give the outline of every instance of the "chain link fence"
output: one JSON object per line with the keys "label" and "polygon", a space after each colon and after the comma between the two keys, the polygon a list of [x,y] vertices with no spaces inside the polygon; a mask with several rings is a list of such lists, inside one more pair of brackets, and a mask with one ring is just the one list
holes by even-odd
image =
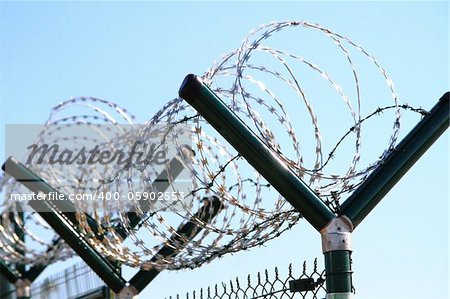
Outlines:
{"label": "chain link fence", "polygon": [[170,296],[168,299],[218,299],[231,298],[235,299],[240,298],[250,299],[263,298],[295,298],[314,299],[325,298],[326,291],[324,285],[325,279],[325,275],[324,271],[319,271],[316,258],[314,262],[312,271],[308,271],[306,261],[303,264],[301,272],[297,275],[291,263],[288,267],[287,275],[279,272],[277,266],[272,274],[267,270],[257,273],[256,277],[251,277],[250,273],[244,283],[237,278],[226,283],[217,284],[213,287],[202,288],[198,291],[187,292],[184,296],[178,294],[174,297]]}
{"label": "chain link fence", "polygon": [[42,281],[32,285],[31,293],[33,298],[40,299],[60,299],[64,298],[73,299],[88,299],[101,298],[106,299],[111,297],[110,290],[105,285],[103,281],[84,263],[75,264],[61,272],[46,278]]}

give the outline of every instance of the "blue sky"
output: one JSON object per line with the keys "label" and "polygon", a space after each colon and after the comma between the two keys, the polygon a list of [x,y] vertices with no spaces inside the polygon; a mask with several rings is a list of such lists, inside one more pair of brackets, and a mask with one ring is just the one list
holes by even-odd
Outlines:
{"label": "blue sky", "polygon": [[[41,123],[45,121],[51,108],[60,102],[74,96],[90,95],[116,102],[136,115],[139,121],[146,121],[169,100],[175,97],[182,80],[187,73],[202,74],[221,55],[238,47],[249,30],[269,21],[306,20],[317,23],[350,37],[377,57],[394,80],[401,101],[428,109],[449,89],[448,30],[449,7],[447,2],[191,2],[0,2],[0,75],[1,125],[12,123]],[[448,298],[448,133],[433,146],[354,233],[354,282],[358,298]],[[143,298],[161,298],[199,288],[275,266],[285,270],[290,262],[300,267],[304,259],[310,262],[316,257],[321,259],[320,236],[304,221],[293,229],[265,246],[223,258],[196,270],[161,273],[144,292]],[[0,136],[4,143],[4,132],[0,129]],[[45,273],[56,271],[57,265]]]}

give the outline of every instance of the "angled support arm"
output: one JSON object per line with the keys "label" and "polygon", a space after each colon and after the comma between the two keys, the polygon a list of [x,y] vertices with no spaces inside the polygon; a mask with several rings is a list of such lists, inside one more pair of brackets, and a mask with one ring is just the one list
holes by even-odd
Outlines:
{"label": "angled support arm", "polygon": [[382,199],[403,176],[420,158],[439,137],[446,131],[449,126],[449,91],[443,95],[435,106],[431,109],[430,113],[423,118],[395,148],[377,169],[372,172],[359,188],[357,188],[347,200],[343,204],[341,208],[340,214],[348,217],[353,223],[355,227],[367,216]]}
{"label": "angled support arm", "polygon": [[7,264],[0,260],[0,273],[7,279],[9,283],[14,284],[20,279],[22,275],[16,270],[11,269]]}
{"label": "angled support arm", "polygon": [[225,103],[206,85],[197,76],[190,74],[184,80],[179,91],[179,96],[184,99],[202,115],[204,119],[216,129],[265,179],[318,231],[325,227],[335,216],[333,212],[327,207],[313,191],[267,147],[235,113],[229,109]]}
{"label": "angled support arm", "polygon": [[[119,293],[127,283],[116,270],[114,266],[90,245],[88,241],[73,227],[73,223],[69,220],[67,216],[61,213],[60,207],[56,207],[53,202],[46,200],[31,200],[29,203],[32,208],[38,212],[38,213],[61,237],[97,274],[114,292]],[[14,177],[25,185],[29,184],[36,193],[41,192],[50,192],[54,190],[40,178],[14,158],[9,158],[2,167],[5,172]],[[55,201],[56,202],[66,202],[65,200]]]}
{"label": "angled support arm", "polygon": [[[163,245],[156,255],[152,259],[152,261],[156,261],[162,258],[168,258],[176,255],[188,244],[182,240],[185,238],[192,241],[195,237],[202,229],[197,223],[197,219],[203,222],[208,223],[222,210],[223,206],[219,198],[213,196],[209,199],[204,199],[204,205],[194,214],[192,218],[176,231],[169,239],[167,244]],[[151,269],[149,270],[141,270],[134,275],[130,282],[130,286],[134,288],[139,294],[161,271],[157,269]],[[177,243],[176,247],[173,246]]]}

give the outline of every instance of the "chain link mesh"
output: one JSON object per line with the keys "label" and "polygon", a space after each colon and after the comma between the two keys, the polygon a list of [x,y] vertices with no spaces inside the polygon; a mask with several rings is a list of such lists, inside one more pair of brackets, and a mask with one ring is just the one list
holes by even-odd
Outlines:
{"label": "chain link mesh", "polygon": [[[313,265],[312,270],[308,270],[306,260],[303,264],[300,274],[295,270],[291,262],[286,272],[280,272],[276,266],[273,272],[269,273],[267,269],[262,272],[258,272],[254,278],[249,274],[245,281],[236,277],[235,280],[231,280],[227,283],[216,284],[212,287],[201,288],[199,291],[194,290],[183,295],[171,296],[165,299],[213,299],[236,298],[256,299],[257,298],[294,298],[315,299],[324,298],[326,292],[324,284],[325,280],[324,275],[324,271],[320,271],[317,262],[315,258]],[[298,292],[291,291],[290,286],[290,282],[301,279],[313,279],[315,286],[314,290]]]}

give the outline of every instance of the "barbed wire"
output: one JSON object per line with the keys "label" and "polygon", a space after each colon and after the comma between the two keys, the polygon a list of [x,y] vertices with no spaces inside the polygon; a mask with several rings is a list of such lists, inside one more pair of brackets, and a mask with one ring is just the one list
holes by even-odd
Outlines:
{"label": "barbed wire", "polygon": [[[61,150],[77,150],[88,145],[99,144],[104,149],[144,150],[146,140],[153,139],[160,149],[169,152],[169,143],[173,150],[172,160],[161,166],[152,161],[141,163],[108,164],[94,168],[82,165],[72,168],[57,164],[30,165],[31,169],[60,192],[67,194],[114,192],[129,194],[143,191],[160,192],[156,183],[161,172],[167,175],[165,189],[180,194],[182,190],[174,174],[181,171],[188,178],[189,190],[179,203],[162,203],[145,210],[137,200],[130,201],[133,212],[121,201],[95,201],[88,205],[81,201],[75,201],[77,228],[100,253],[120,263],[144,269],[176,269],[197,267],[217,257],[261,245],[288,230],[301,219],[300,215],[191,107],[179,97],[171,100],[143,125],[137,124],[134,116],[118,104],[92,97],[77,97],[61,103],[52,109],[49,118],[34,143],[58,144]],[[286,21],[267,24],[251,31],[238,48],[226,55],[205,72],[202,78],[281,160],[310,186],[334,212],[338,212],[342,198],[353,191],[383,160],[394,149],[400,130],[401,111],[411,111],[424,116],[425,110],[400,103],[392,81],[378,61],[363,48],[346,37],[314,23],[303,21]],[[0,256],[10,263],[43,264],[73,255],[67,247],[53,244],[55,237],[50,228],[35,212],[25,212],[27,221],[21,221],[15,204],[8,200],[11,193],[27,193],[26,189],[11,178],[1,177],[1,187],[5,194],[0,210],[3,218],[0,228]],[[383,133],[386,144],[380,145],[383,138],[376,136],[380,151],[363,145],[363,129],[380,114],[393,111],[388,127],[377,124],[377,135]],[[208,203],[204,199],[218,198],[221,208],[215,213],[211,203],[206,211],[212,215],[204,220],[195,213]],[[164,245],[172,246],[176,255],[153,258]],[[198,229],[187,235],[176,232],[187,223],[194,223]],[[314,60],[315,54],[332,64],[327,71]],[[300,49],[287,50],[278,48],[279,43],[289,47],[299,40]],[[86,214],[97,222],[99,233],[94,232]],[[35,245],[25,244],[18,234],[25,234]],[[359,72],[362,68],[369,76],[366,82]],[[332,101],[334,97],[343,103],[343,107]],[[366,91],[368,84],[381,83]],[[297,55],[295,51],[306,51],[304,56]],[[176,170],[173,165],[181,165],[182,170]],[[332,75],[332,71],[339,71],[340,76]],[[313,50],[307,49],[306,45],[313,45]],[[350,114],[349,120],[341,119]],[[11,212],[15,217],[6,217]]]}

